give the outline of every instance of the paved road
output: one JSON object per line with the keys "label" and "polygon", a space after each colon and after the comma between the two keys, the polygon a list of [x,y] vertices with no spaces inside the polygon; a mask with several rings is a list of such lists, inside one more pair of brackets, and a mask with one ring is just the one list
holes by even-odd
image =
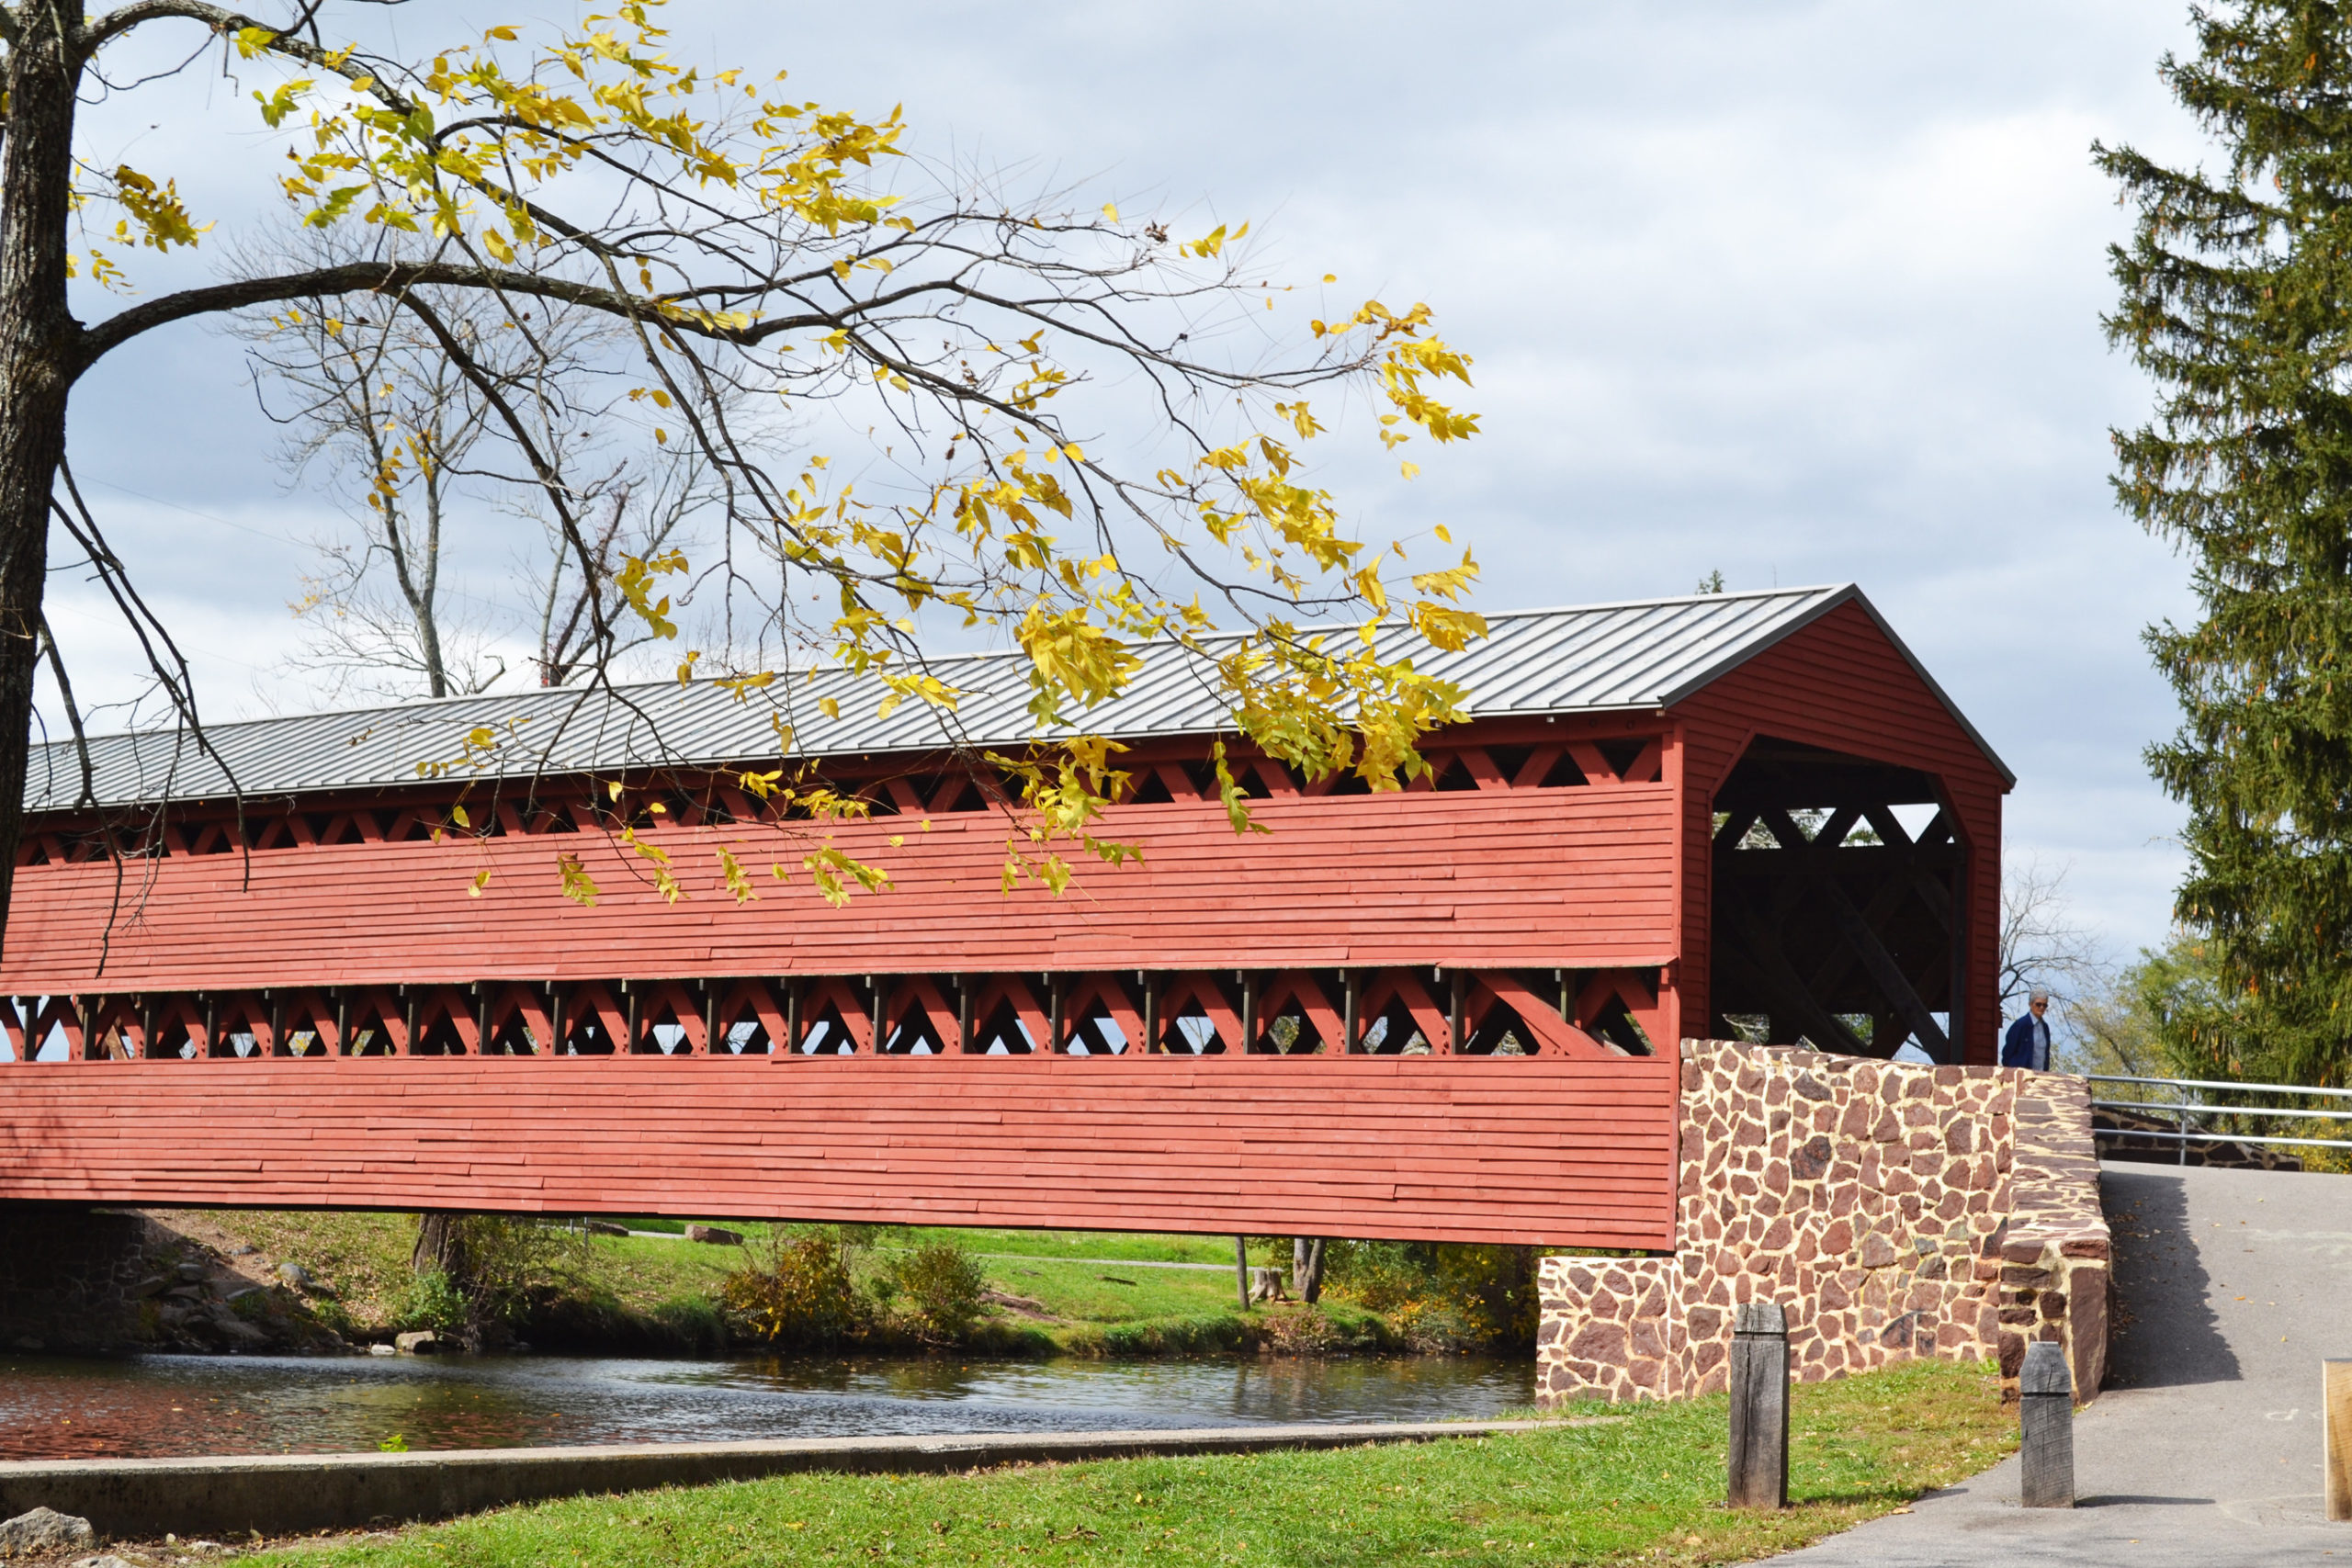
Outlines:
{"label": "paved road", "polygon": [[2072,1512],[2019,1509],[2016,1460],[1818,1546],[1774,1561],[1810,1568],[1925,1568],[1996,1563],[2000,1568],[2210,1568],[2352,1561],[2352,1525],[2323,1520],[2318,1361],[2352,1355],[2352,1177],[2110,1164],[2101,1185],[2118,1250],[2119,1319],[2109,1388],[2075,1423],[2079,1506]]}

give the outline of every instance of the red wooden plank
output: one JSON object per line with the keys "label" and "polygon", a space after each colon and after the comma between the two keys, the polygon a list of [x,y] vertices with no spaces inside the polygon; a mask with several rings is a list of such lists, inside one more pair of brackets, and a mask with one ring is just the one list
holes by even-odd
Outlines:
{"label": "red wooden plank", "polygon": [[[897,890],[835,908],[783,888],[739,908],[719,886],[715,849],[729,844],[753,864],[769,829],[661,827],[690,899],[667,908],[627,872],[624,854],[600,834],[333,845],[254,853],[248,887],[242,856],[171,857],[157,864],[137,922],[113,931],[103,987],[122,992],[636,976],[898,972],[919,951],[925,966],[975,972],[1229,966],[1240,953],[1263,969],[1393,964],[1629,964],[1669,959],[1676,949],[1675,791],[1661,785],[1600,791],[1538,789],[1282,799],[1259,803],[1271,835],[1236,838],[1213,802],[1115,808],[1106,831],[1143,844],[1142,866],[1089,868],[1077,897],[1058,900],[1034,887],[999,894],[1000,844],[989,835],[934,829],[891,848],[892,818],[839,828],[842,847],[890,865]],[[21,871],[0,975],[0,990],[29,995],[91,988],[113,894],[110,866],[59,863]],[[556,850],[581,852],[607,896],[587,910],[562,898]],[[472,872],[487,864],[493,878],[481,898],[468,897]]]}
{"label": "red wooden plank", "polygon": [[[342,1058],[324,1070],[304,1059],[269,1059],[173,1074],[115,1062],[54,1064],[0,1075],[0,1196],[119,1203],[463,1208],[566,1213],[728,1212],[772,1217],[932,1219],[1056,1227],[1275,1232],[1656,1247],[1670,1245],[1676,1077],[1669,1063],[1550,1060],[1513,1064],[1510,1096],[1495,1096],[1493,1065],[1476,1059],[1113,1058],[1044,1070],[1021,1058],[808,1059],[781,1071],[758,1059]],[[1460,1115],[1456,1091],[1493,1102]]]}

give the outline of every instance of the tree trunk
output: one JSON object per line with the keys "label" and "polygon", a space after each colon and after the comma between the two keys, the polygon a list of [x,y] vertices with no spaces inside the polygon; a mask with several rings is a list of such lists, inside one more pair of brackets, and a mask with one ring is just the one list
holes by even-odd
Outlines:
{"label": "tree trunk", "polygon": [[413,1270],[420,1276],[437,1272],[444,1275],[461,1292],[467,1292],[472,1281],[462,1226],[464,1215],[447,1213],[426,1213],[419,1215],[419,1229],[412,1258]]}
{"label": "tree trunk", "polygon": [[64,453],[67,399],[77,366],[79,326],[68,311],[66,257],[77,68],[62,27],[80,6],[22,6],[7,60],[5,155],[0,153],[0,932],[5,932],[23,813],[52,490]]}
{"label": "tree trunk", "polygon": [[1325,1242],[1323,1238],[1294,1237],[1293,1283],[1301,1300],[1311,1304],[1318,1302],[1324,1269]]}

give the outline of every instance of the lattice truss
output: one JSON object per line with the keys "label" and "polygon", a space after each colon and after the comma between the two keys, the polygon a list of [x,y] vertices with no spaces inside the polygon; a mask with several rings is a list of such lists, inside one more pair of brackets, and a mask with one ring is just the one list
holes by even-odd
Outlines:
{"label": "lattice truss", "polygon": [[1884,1057],[1913,1037],[1938,1061],[1956,1060],[1951,1040],[1966,1036],[1958,1010],[1966,993],[1966,850],[1933,780],[1923,773],[1768,739],[1754,745],[1717,795],[1713,841],[1713,964],[1710,1002],[1717,1035]]}
{"label": "lattice truss", "polygon": [[1191,1056],[1318,1054],[1616,1057],[1654,1055],[1664,1028],[1657,970],[1530,972],[1393,969],[896,976],[521,982],[0,998],[0,1017],[18,1062],[36,1056],[151,1061],[386,1055],[557,1055],[730,1056],[790,1055],[1114,1056],[1134,1053]]}

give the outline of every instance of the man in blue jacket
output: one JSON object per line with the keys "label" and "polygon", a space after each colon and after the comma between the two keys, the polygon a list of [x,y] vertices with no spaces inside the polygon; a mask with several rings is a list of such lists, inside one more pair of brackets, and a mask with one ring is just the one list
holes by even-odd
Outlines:
{"label": "man in blue jacket", "polygon": [[2049,1071],[2051,1039],[2046,1016],[2050,996],[2045,987],[2034,987],[2030,993],[2028,1011],[2012,1023],[2006,1034],[2000,1062],[2005,1067],[2022,1067],[2043,1072]]}

